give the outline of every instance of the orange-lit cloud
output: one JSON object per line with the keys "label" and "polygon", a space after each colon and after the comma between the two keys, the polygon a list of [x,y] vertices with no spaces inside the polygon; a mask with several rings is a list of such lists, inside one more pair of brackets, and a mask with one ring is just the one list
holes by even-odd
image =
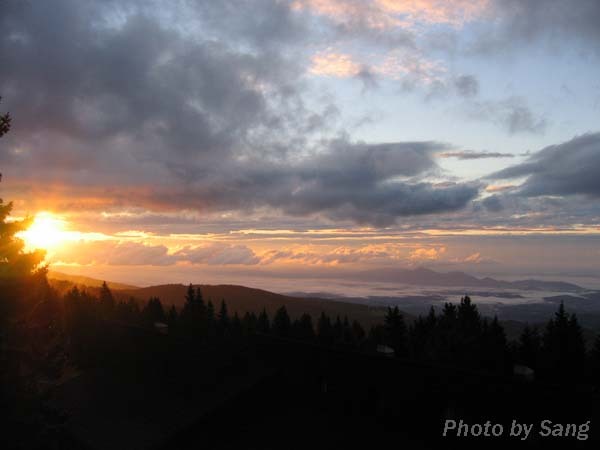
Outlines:
{"label": "orange-lit cloud", "polygon": [[385,77],[394,80],[401,80],[413,83],[426,85],[438,81],[443,83],[447,72],[446,68],[441,62],[429,59],[417,51],[411,50],[396,51],[389,53],[379,62],[368,61],[364,62],[358,60],[356,56],[328,49],[313,56],[309,70],[310,74],[314,75],[341,78],[349,78],[358,76],[364,69],[373,75]]}
{"label": "orange-lit cloud", "polygon": [[312,59],[312,64],[309,70],[312,75],[329,76],[341,78],[353,77],[360,73],[361,69],[361,65],[354,61],[351,55],[350,55],[328,51],[316,54]]}
{"label": "orange-lit cloud", "polygon": [[443,247],[418,248],[410,252],[409,258],[414,261],[434,261],[440,259],[442,255],[446,252],[446,248],[442,246]]}
{"label": "orange-lit cloud", "polygon": [[486,192],[494,193],[497,192],[501,192],[511,190],[513,189],[517,186],[513,184],[506,184],[504,185],[488,185],[485,189]]}
{"label": "orange-lit cloud", "polygon": [[360,22],[373,29],[385,29],[393,27],[408,27],[419,23],[432,24],[446,24],[459,27],[470,21],[476,20],[484,15],[489,5],[489,0],[375,0],[371,1],[341,0],[297,0],[292,4],[296,10],[309,10],[337,22],[346,24]]}

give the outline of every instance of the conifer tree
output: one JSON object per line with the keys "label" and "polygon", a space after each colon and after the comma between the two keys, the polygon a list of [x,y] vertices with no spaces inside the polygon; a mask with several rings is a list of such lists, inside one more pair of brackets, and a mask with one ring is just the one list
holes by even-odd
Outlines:
{"label": "conifer tree", "polygon": [[553,319],[548,322],[542,340],[543,369],[546,377],[557,380],[572,380],[580,377],[583,373],[585,357],[585,345],[583,340],[582,331],[574,314],[570,316],[566,311],[562,301]]}
{"label": "conifer tree", "polygon": [[[5,113],[4,115],[0,115],[0,137],[1,137],[6,134],[10,130],[11,122],[11,118],[9,113]],[[0,96],[0,100],[1,102],[1,98]]]}
{"label": "conifer tree", "polygon": [[322,312],[317,324],[317,330],[318,340],[321,345],[329,346],[333,345],[335,336],[334,335],[334,331],[331,322],[330,318],[323,312]]}
{"label": "conifer tree", "polygon": [[509,369],[509,355],[506,336],[503,328],[499,322],[497,317],[495,316],[489,325],[485,320],[485,328],[482,332],[481,340],[483,344],[477,353],[472,354],[477,359],[466,360],[470,364],[481,366],[485,369],[498,373],[502,373]]}
{"label": "conifer tree", "polygon": [[167,315],[167,322],[169,334],[173,334],[175,333],[177,329],[178,315],[177,311],[174,305],[171,305],[171,307]]}
{"label": "conifer tree", "polygon": [[205,305],[201,288],[198,286],[196,289],[195,297],[195,301],[197,305],[201,307],[202,309],[205,308]]}
{"label": "conifer tree", "polygon": [[291,330],[291,320],[286,310],[285,306],[281,306],[276,312],[273,319],[272,328],[272,333],[277,336],[284,337],[289,337]]}
{"label": "conifer tree", "polygon": [[195,293],[193,285],[190,283],[187,289],[187,291],[185,297],[185,306],[190,307],[192,307],[195,303],[196,296]]}
{"label": "conifer tree", "polygon": [[590,352],[589,356],[589,360],[590,375],[592,383],[596,385],[596,386],[600,386],[600,334],[598,334],[594,340],[594,344]]}
{"label": "conifer tree", "polygon": [[292,334],[295,338],[303,340],[311,341],[315,339],[315,334],[311,316],[308,314],[304,313],[299,319],[295,320],[292,328],[293,330]]}
{"label": "conifer tree", "polygon": [[264,307],[258,318],[257,325],[257,332],[261,333],[266,334],[270,333],[270,324],[269,317],[267,313],[265,308]]}
{"label": "conifer tree", "polygon": [[231,320],[230,327],[230,336],[234,339],[241,339],[243,335],[243,328],[242,321],[241,321],[237,312],[235,312]]}
{"label": "conifer tree", "polygon": [[257,330],[258,319],[255,314],[250,312],[246,312],[242,318],[242,322],[243,334],[246,336],[250,336],[255,334]]}
{"label": "conifer tree", "polygon": [[396,305],[394,308],[389,307],[386,315],[384,319],[384,331],[385,343],[394,350],[396,356],[406,356],[407,352],[407,331],[403,316]]}
{"label": "conifer tree", "polygon": [[355,319],[352,323],[352,335],[353,333],[355,343],[359,344],[363,341],[364,341],[366,334],[364,329],[360,323],[356,320]]}
{"label": "conifer tree", "polygon": [[100,307],[104,318],[109,319],[113,317],[115,308],[115,301],[113,295],[106,282],[107,281],[103,281],[100,291],[99,295]]}
{"label": "conifer tree", "polygon": [[145,324],[149,326],[154,326],[155,323],[165,323],[167,320],[165,312],[161,302],[158,297],[154,297],[149,299],[149,300],[142,311],[142,315],[144,319]]}
{"label": "conifer tree", "polygon": [[[25,312],[41,301],[47,300],[43,298],[48,292],[48,286],[46,278],[47,267],[41,265],[45,255],[45,250],[24,251],[25,245],[23,240],[16,236],[20,232],[25,231],[32,224],[33,216],[20,220],[8,221],[13,207],[13,202],[5,203],[0,198],[0,326],[19,312]],[[0,136],[8,131],[10,124],[10,115],[0,116]]]}
{"label": "conifer tree", "polygon": [[336,315],[336,320],[333,326],[334,340],[335,344],[339,344],[343,343],[344,333],[343,325],[339,315]]}
{"label": "conifer tree", "polygon": [[222,299],[219,313],[218,318],[217,328],[219,335],[224,336],[227,332],[229,328],[230,324],[230,320],[226,303],[224,299]]}
{"label": "conifer tree", "polygon": [[524,328],[522,333],[521,333],[517,347],[517,360],[521,363],[533,369],[537,369],[539,360],[541,343],[541,339],[537,327],[532,327],[527,324]]}

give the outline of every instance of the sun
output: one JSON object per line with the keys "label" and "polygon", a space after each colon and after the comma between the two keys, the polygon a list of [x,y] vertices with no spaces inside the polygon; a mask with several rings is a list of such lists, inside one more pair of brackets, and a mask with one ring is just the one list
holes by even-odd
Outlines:
{"label": "sun", "polygon": [[25,241],[26,246],[30,249],[40,249],[51,250],[57,247],[67,239],[68,233],[65,229],[66,222],[50,212],[41,212],[36,214],[32,224],[28,229],[19,234],[19,237]]}

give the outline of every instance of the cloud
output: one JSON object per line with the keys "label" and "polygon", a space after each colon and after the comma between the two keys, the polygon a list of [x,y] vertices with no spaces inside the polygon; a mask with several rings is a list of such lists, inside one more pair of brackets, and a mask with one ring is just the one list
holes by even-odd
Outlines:
{"label": "cloud", "polygon": [[438,154],[438,158],[456,158],[460,160],[471,160],[493,158],[512,158],[516,155],[510,153],[490,152],[471,151],[467,150],[462,150],[460,151],[455,151],[445,152]]}
{"label": "cloud", "polygon": [[472,75],[462,75],[454,78],[454,86],[458,94],[462,97],[469,98],[477,96],[479,92],[479,83],[477,79]]}
{"label": "cloud", "polygon": [[414,261],[434,261],[440,259],[446,251],[446,247],[439,247],[419,248],[415,249],[410,253],[409,258]]}
{"label": "cloud", "polygon": [[466,113],[471,119],[489,121],[503,127],[510,134],[528,133],[537,134],[544,132],[548,124],[546,118],[537,115],[532,111],[523,98],[519,97],[511,97],[507,99],[496,101],[471,101],[465,104]]}
{"label": "cloud", "polygon": [[499,27],[495,32],[483,37],[480,47],[488,52],[493,47],[506,46],[520,47],[523,42],[531,42],[537,40],[558,40],[562,42],[566,40],[576,40],[587,43],[592,43],[593,47],[585,46],[597,50],[597,45],[600,41],[600,31],[598,27],[600,20],[600,3],[593,0],[584,0],[576,2],[566,2],[562,0],[495,0],[490,3],[490,11],[496,18],[496,22]]}
{"label": "cloud", "polygon": [[354,61],[350,55],[331,52],[322,52],[312,56],[312,64],[309,70],[311,74],[322,76],[330,76],[342,78],[346,78],[358,76],[361,72],[361,65]]}
{"label": "cloud", "polygon": [[489,176],[490,179],[510,179],[526,177],[524,183],[519,187],[518,194],[531,197],[540,196],[560,196],[582,194],[591,197],[600,197],[600,179],[598,175],[600,171],[600,133],[591,133],[576,137],[561,144],[549,146],[532,155],[524,162],[496,172]]}
{"label": "cloud", "polygon": [[266,265],[277,263],[308,264],[325,265],[362,264],[366,263],[373,264],[388,264],[406,260],[406,254],[404,246],[391,243],[385,243],[383,244],[370,244],[357,247],[341,246],[331,249],[324,250],[307,247],[293,248],[278,250],[271,250],[267,251],[261,255],[261,264]]}
{"label": "cloud", "polygon": [[240,265],[252,265],[260,263],[260,258],[248,247],[244,245],[238,245],[214,243],[194,247],[188,246],[181,250],[177,251],[174,255],[177,259],[194,264],[223,265],[239,264]]}
{"label": "cloud", "polygon": [[298,9],[307,9],[318,14],[325,16],[338,23],[348,26],[359,23],[374,29],[386,29],[398,27],[410,27],[420,23],[439,24],[447,24],[458,27],[462,26],[467,22],[475,19],[483,13],[488,2],[484,0],[475,2],[468,0],[453,0],[449,1],[431,0],[415,0],[398,2],[393,0],[376,0],[368,2],[360,0],[296,0],[293,5]]}
{"label": "cloud", "polygon": [[487,211],[494,212],[498,212],[503,211],[504,207],[501,200],[499,196],[495,195],[491,195],[482,200],[481,203]]}
{"label": "cloud", "polygon": [[[0,149],[0,161],[9,175],[7,188],[30,191],[41,205],[59,201],[64,208],[116,210],[137,207],[161,211],[191,210],[203,213],[275,211],[292,216],[320,216],[329,219],[387,226],[404,216],[440,213],[462,209],[476,196],[481,186],[472,183],[434,184],[424,179],[437,170],[432,153],[446,149],[445,144],[430,142],[399,142],[379,145],[354,142],[332,125],[340,112],[332,102],[310,108],[305,101],[307,60],[295,50],[308,35],[302,15],[285,2],[201,2],[174,4],[168,8],[153,8],[153,4],[134,0],[107,2],[64,0],[30,3],[11,0],[4,3],[0,24],[0,57],[3,67],[0,89],[16,123]],[[364,69],[338,55],[317,63],[319,70],[365,78]],[[428,75],[428,65],[402,63],[406,71]]]}
{"label": "cloud", "polygon": [[170,265],[175,262],[174,258],[168,254],[168,248],[163,245],[148,245],[136,242],[105,240],[100,241],[82,241],[75,243],[62,245],[56,250],[52,256],[52,261],[71,264],[88,265],[94,264],[113,265],[153,265],[157,266]]}
{"label": "cloud", "polygon": [[237,244],[226,244],[215,242],[194,246],[187,246],[182,249],[172,252],[164,245],[147,244],[142,242],[122,240],[100,240],[96,241],[82,241],[64,244],[52,254],[51,261],[69,264],[88,265],[104,265],[127,266],[137,265],[168,266],[180,263],[212,265],[251,265],[258,264],[260,260],[248,246]]}
{"label": "cloud", "polygon": [[517,186],[513,184],[505,184],[503,185],[490,185],[486,186],[485,191],[491,193],[509,191],[515,189]]}

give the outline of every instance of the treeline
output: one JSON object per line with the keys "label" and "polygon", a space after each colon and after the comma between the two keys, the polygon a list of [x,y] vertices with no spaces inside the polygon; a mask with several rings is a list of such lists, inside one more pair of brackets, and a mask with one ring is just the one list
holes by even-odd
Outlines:
{"label": "treeline", "polygon": [[225,300],[221,300],[216,307],[210,299],[205,299],[200,288],[188,287],[184,305],[179,311],[173,306],[166,310],[159,298],[150,298],[141,309],[136,300],[116,301],[105,282],[96,298],[75,287],[65,295],[65,322],[76,360],[83,361],[89,358],[90,340],[102,334],[98,329],[103,321],[115,321],[129,325],[162,330],[163,324],[168,326],[169,335],[210,345],[220,340],[239,341],[258,333],[298,340],[331,347],[375,352],[386,351],[398,357],[424,363],[444,365],[507,375],[512,374],[515,363],[535,370],[536,378],[552,382],[585,381],[596,383],[600,380],[600,334],[591,351],[587,352],[581,328],[574,314],[568,314],[562,303],[552,319],[541,329],[527,325],[517,342],[509,342],[503,327],[497,318],[489,319],[481,316],[476,306],[467,295],[457,305],[447,302],[438,314],[432,306],[427,316],[420,316],[409,325],[397,307],[388,308],[383,324],[373,326],[367,333],[359,322],[339,317],[332,318],[323,313],[315,321],[308,313],[292,320],[284,306],[280,307],[271,318],[265,309],[258,313],[247,312],[242,316],[228,310]]}

